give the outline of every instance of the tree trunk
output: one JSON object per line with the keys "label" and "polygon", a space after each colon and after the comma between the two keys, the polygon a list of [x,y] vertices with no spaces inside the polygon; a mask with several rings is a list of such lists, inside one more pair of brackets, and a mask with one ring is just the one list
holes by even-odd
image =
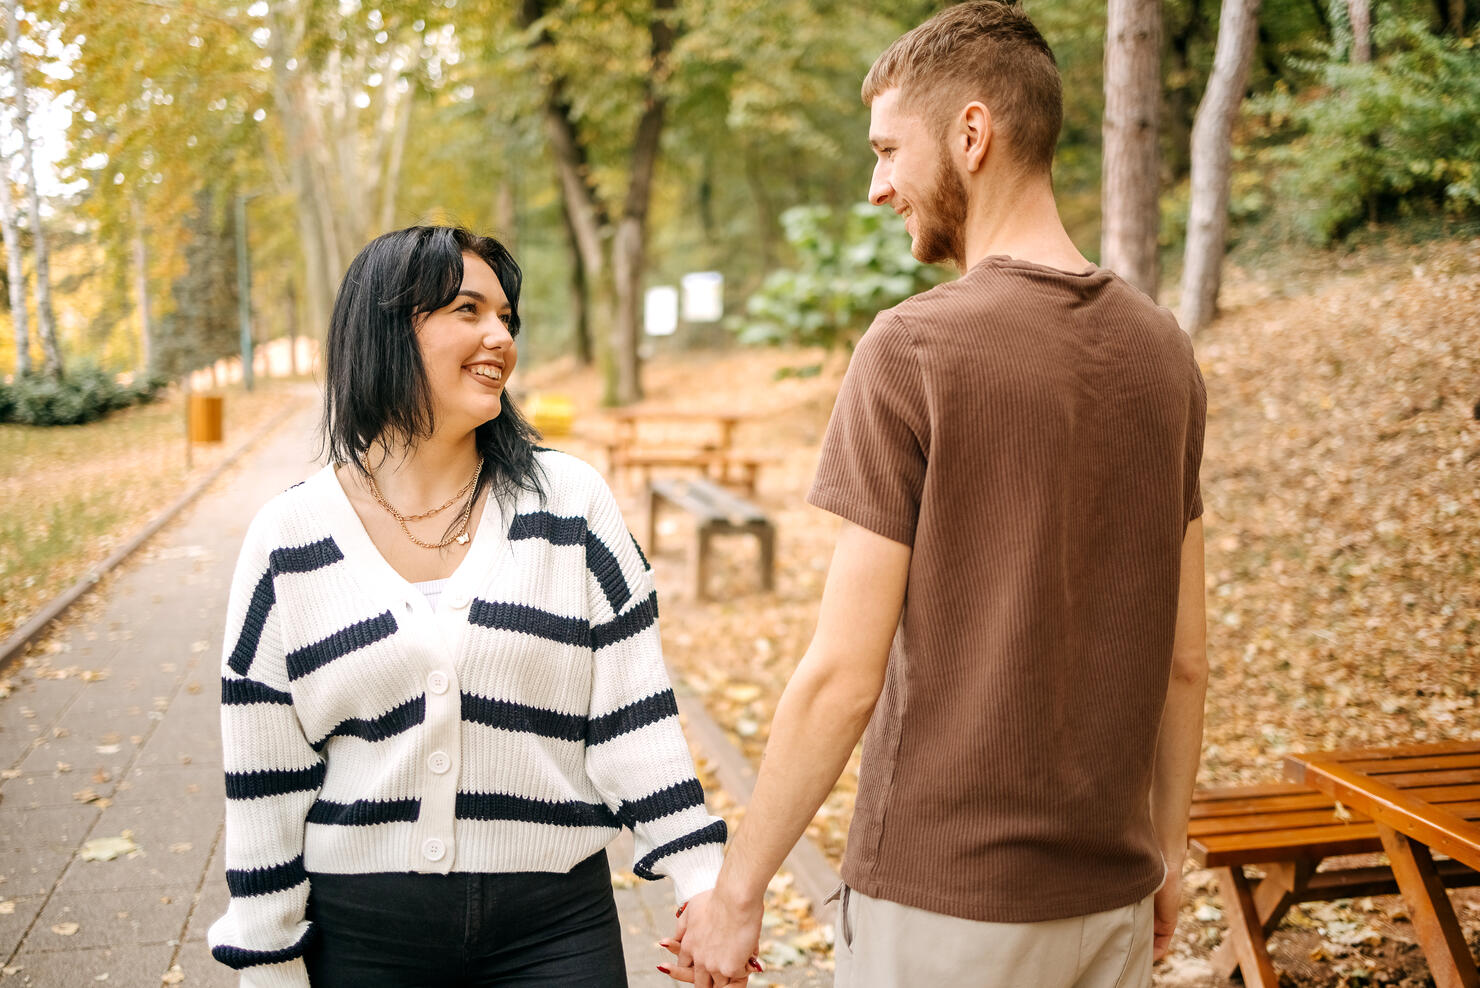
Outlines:
{"label": "tree trunk", "polygon": [[642,333],[643,292],[646,263],[646,224],[667,104],[659,86],[667,73],[667,60],[677,33],[671,19],[677,0],[652,0],[650,65],[645,84],[645,107],[637,126],[633,147],[629,187],[613,245],[613,267],[617,306],[613,329],[613,346],[616,357],[618,403],[629,404],[642,400],[640,344]]}
{"label": "tree trunk", "polygon": [[141,360],[142,370],[146,378],[153,372],[153,331],[149,301],[148,257],[144,231],[144,221],[138,201],[134,199],[131,204],[133,222],[132,245],[137,301],[140,325]]}
{"label": "tree trunk", "polygon": [[1466,0],[1448,0],[1447,7],[1448,14],[1447,25],[1449,32],[1457,36],[1462,36],[1465,32],[1465,22],[1467,14]]}
{"label": "tree trunk", "polygon": [[17,0],[6,0],[13,91],[17,127],[22,137],[21,146],[25,171],[26,205],[32,228],[37,304],[37,332],[42,346],[45,373],[58,378],[64,370],[56,335],[49,280],[49,255],[42,217],[32,141],[29,132],[28,88],[25,82],[23,61],[19,45],[19,5]]}
{"label": "tree trunk", "polygon": [[1357,64],[1370,63],[1373,55],[1371,36],[1371,0],[1348,0],[1348,11],[1352,36],[1351,62]]}
{"label": "tree trunk", "polygon": [[1162,23],[1160,0],[1109,0],[1104,74],[1106,98],[1103,131],[1102,211],[1103,215],[1101,262],[1154,299],[1158,286],[1159,177],[1158,118],[1161,99],[1160,63]]}
{"label": "tree trunk", "polygon": [[562,198],[562,213],[571,255],[571,300],[577,359],[581,366],[591,366],[594,358],[590,321],[589,291],[584,261],[568,206]]}
{"label": "tree trunk", "polygon": [[8,160],[0,151],[0,228],[3,232],[3,240],[8,262],[8,286],[16,352],[15,372],[17,378],[31,373],[29,329],[24,265],[19,233],[17,228]]}
{"label": "tree trunk", "polygon": [[1196,117],[1192,139],[1191,194],[1181,290],[1181,324],[1188,333],[1196,333],[1216,315],[1228,219],[1232,131],[1244,94],[1255,41],[1260,0],[1223,0],[1212,73]]}

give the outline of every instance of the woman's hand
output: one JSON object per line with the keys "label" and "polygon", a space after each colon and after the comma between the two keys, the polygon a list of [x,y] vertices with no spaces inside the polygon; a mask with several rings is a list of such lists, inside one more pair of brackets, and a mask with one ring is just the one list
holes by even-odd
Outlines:
{"label": "woman's hand", "polygon": [[681,910],[674,937],[659,943],[676,956],[674,962],[658,969],[677,981],[694,984],[699,988],[721,988],[747,985],[749,975],[763,970],[756,957],[762,910],[759,906],[748,908],[717,899],[711,891],[695,895]]}

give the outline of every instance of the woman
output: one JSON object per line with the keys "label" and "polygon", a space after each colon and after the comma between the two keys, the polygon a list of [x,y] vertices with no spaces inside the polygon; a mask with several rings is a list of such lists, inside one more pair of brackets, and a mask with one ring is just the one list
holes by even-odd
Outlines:
{"label": "woman", "polygon": [[635,832],[637,875],[674,878],[680,903],[714,884],[725,834],[723,821],[707,816],[661,660],[651,573],[599,474],[575,458],[539,447],[504,389],[516,365],[520,270],[499,242],[452,227],[412,227],[373,240],[353,262],[338,292],[327,342],[324,432],[330,465],[265,505],[248,529],[227,613],[222,707],[227,799],[225,856],[231,905],[209,932],[214,957],[240,971],[243,986],[626,985],[621,941],[604,848],[624,824]]}

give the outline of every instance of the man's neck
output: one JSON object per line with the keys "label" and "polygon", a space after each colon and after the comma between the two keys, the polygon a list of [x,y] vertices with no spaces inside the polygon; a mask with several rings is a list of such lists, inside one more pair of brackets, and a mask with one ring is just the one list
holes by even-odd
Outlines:
{"label": "man's neck", "polygon": [[1071,273],[1082,273],[1094,267],[1079,251],[1063,226],[1047,177],[1027,178],[1019,176],[1010,178],[981,175],[976,183],[976,193],[970,196],[965,243],[965,270],[969,269],[986,256],[1002,255]]}

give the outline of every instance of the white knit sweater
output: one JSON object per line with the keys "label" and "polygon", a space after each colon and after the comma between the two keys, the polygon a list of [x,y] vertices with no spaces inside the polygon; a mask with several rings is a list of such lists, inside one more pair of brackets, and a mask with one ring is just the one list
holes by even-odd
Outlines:
{"label": "white knit sweater", "polygon": [[607,486],[593,468],[563,453],[541,451],[547,499],[521,493],[510,505],[490,497],[468,551],[434,607],[387,563],[373,545],[330,466],[266,504],[248,530],[232,585],[224,647],[222,713],[227,796],[225,862],[232,901],[208,935],[214,957],[242,972],[242,986],[308,986],[302,954],[313,930],[304,916],[311,873],[566,871],[608,844],[624,824],[635,832],[635,872],[644,878],[673,877],[680,902],[712,886],[721,861],[725,824],[706,813],[661,656],[652,575]]}

